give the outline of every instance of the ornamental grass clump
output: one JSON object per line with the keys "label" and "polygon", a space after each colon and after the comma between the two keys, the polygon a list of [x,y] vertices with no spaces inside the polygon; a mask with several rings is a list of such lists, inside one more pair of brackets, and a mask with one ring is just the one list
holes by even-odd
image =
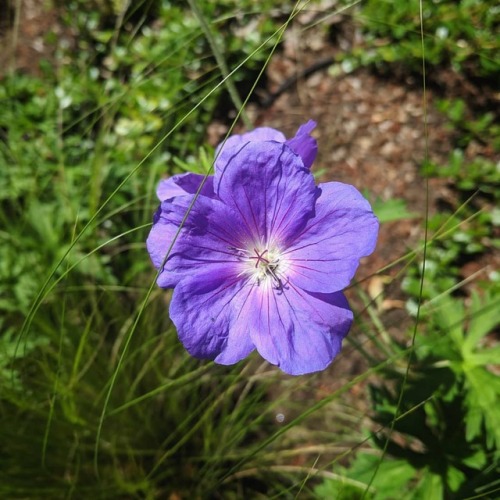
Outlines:
{"label": "ornamental grass clump", "polygon": [[361,259],[374,251],[378,233],[378,222],[368,202],[353,186],[337,182],[316,184],[310,168],[317,154],[317,142],[310,134],[316,124],[312,120],[300,127],[295,136],[288,141],[280,131],[264,127],[245,134],[232,136],[217,149],[214,175],[207,177],[190,173],[174,176],[159,183],[157,194],[161,201],[146,245],[158,273],[157,283],[161,287],[174,289],[170,307],[170,316],[177,329],[180,340],[191,355],[227,365],[240,361],[256,349],[262,357],[288,374],[297,375],[325,369],[340,351],[342,342],[350,328],[354,316],[342,291],[351,282]]}

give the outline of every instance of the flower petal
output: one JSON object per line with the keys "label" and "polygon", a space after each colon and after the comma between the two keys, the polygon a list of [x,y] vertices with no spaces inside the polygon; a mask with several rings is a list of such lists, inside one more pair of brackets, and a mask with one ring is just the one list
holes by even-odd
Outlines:
{"label": "flower petal", "polygon": [[286,141],[286,144],[297,154],[301,157],[305,167],[310,169],[317,155],[318,148],[316,139],[311,136],[310,133],[316,126],[316,122],[310,119],[307,123],[300,126],[296,134],[293,138]]}
{"label": "flower petal", "polygon": [[273,141],[282,143],[286,141],[285,135],[279,131],[269,127],[259,127],[249,132],[239,135],[233,135],[229,137],[223,142],[217,146],[216,151],[215,171],[223,170],[231,160],[235,152],[240,150],[247,142],[258,142]]}
{"label": "flower petal", "polygon": [[[173,224],[166,223],[161,217],[161,208],[155,213],[153,226],[146,241],[146,246],[152,261],[157,270],[163,265],[163,264],[169,248],[173,241],[177,230]],[[160,282],[161,273],[158,280],[158,286],[168,287],[168,284]]]}
{"label": "flower petal", "polygon": [[262,142],[266,141],[285,142],[286,138],[283,133],[270,127],[258,127],[251,131],[241,134],[231,135],[224,141],[217,146],[216,151],[216,157],[225,150],[244,145],[248,142]]}
{"label": "flower petal", "polygon": [[[200,174],[186,173],[184,174],[175,175],[169,178],[161,180],[158,185],[156,193],[160,201],[163,201],[173,197],[188,194],[195,194],[206,177]],[[214,197],[213,182],[213,177],[208,175],[199,194],[210,197]]]}
{"label": "flower petal", "polygon": [[250,142],[242,146],[233,156],[222,171],[215,171],[214,184],[216,193],[221,201],[240,218],[247,230],[249,238],[247,245],[277,245],[282,247],[286,246],[288,241],[304,228],[308,218],[314,214],[314,205],[317,194],[312,173],[303,167],[302,162],[285,144],[273,142],[255,143]]}
{"label": "flower petal", "polygon": [[309,220],[306,227],[296,235],[296,239],[283,253],[290,265],[289,279],[295,285],[308,291],[329,293],[341,290],[349,284],[355,273],[361,257],[371,254],[375,248],[379,224],[367,200],[352,186],[337,181],[318,185],[320,195],[316,204],[316,215]]}
{"label": "flower petal", "polygon": [[272,141],[282,143],[286,143],[296,154],[300,156],[306,169],[311,167],[317,155],[317,141],[310,134],[312,130],[316,127],[316,122],[310,119],[308,122],[300,126],[294,137],[287,140],[283,133],[270,127],[260,127],[244,134],[231,136],[224,142],[218,145],[216,149],[216,157],[215,170],[223,170],[232,157],[235,151],[239,149],[248,142],[257,142]]}
{"label": "flower petal", "polygon": [[255,348],[247,329],[239,316],[248,297],[249,289],[244,280],[236,275],[232,269],[224,266],[218,266],[210,270],[182,280],[175,288],[170,307],[170,316],[177,329],[179,338],[190,354],[196,357],[213,359],[220,364],[234,364],[250,354]]}
{"label": "flower petal", "polygon": [[[228,265],[238,262],[238,256],[232,248],[241,248],[242,241],[248,239],[246,229],[236,217],[218,200],[199,195],[193,203],[194,195],[183,195],[162,202],[161,206],[146,242],[152,261],[156,268],[161,270],[157,281],[158,285],[165,288],[174,287],[182,278],[196,274],[208,266],[224,263]],[[174,245],[170,248],[178,231],[180,231]],[[165,258],[170,249],[169,257],[165,262]]]}
{"label": "flower petal", "polygon": [[341,292],[333,294],[313,294],[291,287],[280,290],[270,287],[266,289],[257,287],[243,306],[243,316],[250,331],[250,336],[259,353],[272,364],[279,366],[281,370],[291,375],[298,375],[322,370],[326,368],[340,351],[342,340],[348,332],[352,322],[353,315],[344,296]]}

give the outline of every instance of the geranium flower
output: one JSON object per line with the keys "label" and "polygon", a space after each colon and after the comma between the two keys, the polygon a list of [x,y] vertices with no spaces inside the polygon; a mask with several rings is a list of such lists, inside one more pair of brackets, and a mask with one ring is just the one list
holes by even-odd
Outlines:
{"label": "geranium flower", "polygon": [[[170,305],[170,316],[177,329],[180,340],[191,355],[227,365],[240,361],[256,349],[262,357],[288,374],[296,375],[322,370],[328,366],[341,349],[341,344],[351,325],[353,316],[342,290],[350,283],[362,257],[370,254],[374,249],[378,232],[378,222],[366,200],[353,186],[337,182],[316,185],[310,169],[317,152],[316,140],[309,135],[316,123],[310,121],[298,129],[294,138],[287,140],[280,131],[269,128],[259,128],[246,134],[231,137],[218,149],[214,175],[207,178],[198,197],[193,199],[203,180],[202,175],[182,174],[160,182],[157,192],[161,202],[147,241],[147,247],[154,265],[159,269],[158,286],[174,289]],[[166,261],[165,257],[180,226],[180,232]]]}

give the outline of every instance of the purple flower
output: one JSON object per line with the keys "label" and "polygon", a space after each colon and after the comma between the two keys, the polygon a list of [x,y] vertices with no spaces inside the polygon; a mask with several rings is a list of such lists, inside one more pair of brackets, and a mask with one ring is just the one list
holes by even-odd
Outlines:
{"label": "purple flower", "polygon": [[[289,374],[296,375],[322,370],[328,366],[341,349],[341,344],[351,325],[353,316],[342,290],[350,283],[362,257],[374,251],[378,232],[378,222],[369,204],[353,186],[335,182],[316,185],[309,169],[317,153],[316,140],[309,135],[316,123],[310,121],[300,127],[294,138],[287,140],[280,131],[269,128],[259,128],[247,134],[232,136],[218,149],[214,176],[207,179],[198,197],[193,199],[203,180],[203,176],[192,174],[177,175],[160,183],[157,193],[162,202],[147,241],[147,247],[154,265],[159,269],[158,285],[174,289],[170,307],[170,316],[186,349],[195,357],[214,359],[217,363],[229,365],[240,361],[256,349],[267,360]],[[180,232],[166,261],[165,257],[181,224]]]}

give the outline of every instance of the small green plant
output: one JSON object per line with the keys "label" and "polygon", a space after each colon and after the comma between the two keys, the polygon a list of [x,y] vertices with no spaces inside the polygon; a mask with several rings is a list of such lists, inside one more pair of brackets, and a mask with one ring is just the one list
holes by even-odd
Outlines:
{"label": "small green plant", "polygon": [[495,152],[500,151],[500,126],[493,112],[484,112],[477,117],[473,114],[464,100],[458,98],[456,99],[440,99],[437,103],[437,109],[446,115],[449,121],[450,130],[454,130],[457,138],[457,146],[464,149],[473,139],[481,144],[490,144]]}
{"label": "small green plant", "polygon": [[447,178],[452,185],[456,188],[461,195],[460,201],[465,201],[465,197],[477,191],[495,201],[500,198],[500,190],[498,186],[500,182],[500,164],[480,156],[478,156],[469,162],[465,160],[463,151],[460,149],[454,149],[450,155],[448,163],[443,166],[428,161],[423,167],[423,174],[430,177],[436,177]]}
{"label": "small green plant", "polygon": [[[487,78],[493,77],[500,69],[495,53],[499,47],[499,41],[495,34],[495,18],[497,14],[496,2],[489,1],[458,1],[448,0],[425,2],[421,3],[417,0],[396,3],[388,0],[369,0],[361,5],[360,18],[369,41],[373,41],[372,60],[377,64],[391,64],[395,62],[402,63],[415,71],[420,71],[424,54],[427,65],[450,65],[455,70]],[[425,31],[424,46],[422,48],[421,30],[420,7],[422,7],[422,20]]]}

